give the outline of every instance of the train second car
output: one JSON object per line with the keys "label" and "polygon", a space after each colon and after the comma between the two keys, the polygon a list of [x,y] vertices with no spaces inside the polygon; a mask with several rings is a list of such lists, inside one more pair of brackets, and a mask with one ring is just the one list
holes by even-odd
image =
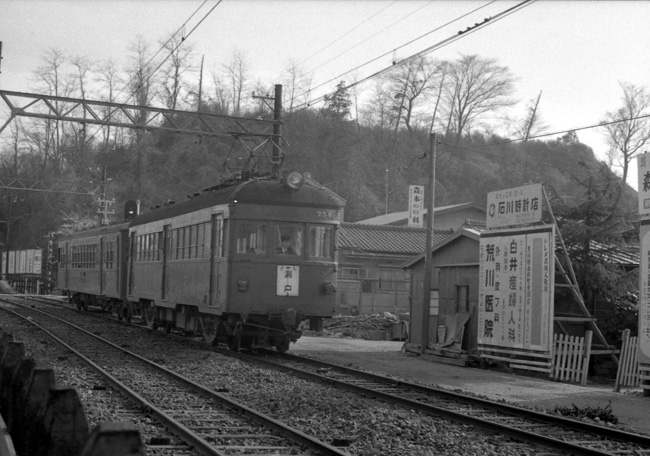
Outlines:
{"label": "train second car", "polygon": [[299,325],[302,319],[309,318],[313,321],[332,316],[335,307],[336,263],[335,242],[344,204],[343,200],[327,189],[305,182],[301,173],[290,173],[283,179],[248,179],[228,186],[209,189],[185,202],[169,205],[136,218],[129,227],[130,247],[128,300],[138,305],[148,325],[200,332],[208,343],[224,342],[235,349],[240,347],[273,346],[282,351],[300,336]]}
{"label": "train second car", "polygon": [[67,293],[69,301],[80,309],[86,309],[90,305],[101,306],[104,310],[108,310],[121,317],[129,317],[129,309],[126,298],[126,265],[128,242],[128,234],[129,222],[108,226],[104,226],[75,233],[62,237],[58,242],[58,258],[57,279],[58,287]]}

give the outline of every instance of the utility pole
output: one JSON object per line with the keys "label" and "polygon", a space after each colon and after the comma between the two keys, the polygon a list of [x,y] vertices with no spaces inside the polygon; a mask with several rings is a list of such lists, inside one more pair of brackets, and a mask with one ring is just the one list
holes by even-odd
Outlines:
{"label": "utility pole", "polygon": [[432,242],[434,230],[434,212],[435,190],[436,139],[436,133],[430,134],[429,154],[429,162],[428,191],[425,190],[425,194],[428,194],[427,217],[426,245],[425,250],[425,269],[423,283],[422,322],[421,354],[425,353],[429,340],[431,283],[432,279]]}
{"label": "utility pole", "polygon": [[281,140],[281,129],[282,107],[282,84],[275,84],[274,105],[274,117],[272,141],[273,142],[272,149],[272,175],[275,176],[279,174],[280,165],[282,161],[280,144]]}
{"label": "utility pole", "polygon": [[271,168],[271,174],[276,177],[279,173],[279,169],[283,159],[280,145],[281,141],[282,108],[282,84],[275,84],[275,92],[273,97],[256,95],[254,91],[252,95],[254,99],[262,99],[270,108],[268,101],[273,100],[274,103],[273,110],[274,115],[273,120],[273,133],[271,136],[272,147]]}
{"label": "utility pole", "polygon": [[389,188],[388,179],[389,171],[387,168],[385,171],[385,214],[388,214],[389,206]]}
{"label": "utility pole", "polygon": [[106,187],[108,180],[107,178],[106,167],[104,167],[102,173],[101,195],[99,200],[100,208],[98,212],[100,215],[100,225],[104,226],[109,224],[109,220],[108,218],[109,214],[114,214],[114,211],[109,211],[109,205],[114,203],[116,200],[106,200]]}

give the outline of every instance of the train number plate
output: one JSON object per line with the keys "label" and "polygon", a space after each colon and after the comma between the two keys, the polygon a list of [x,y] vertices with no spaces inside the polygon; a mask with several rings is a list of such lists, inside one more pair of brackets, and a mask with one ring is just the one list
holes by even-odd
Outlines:
{"label": "train number plate", "polygon": [[277,274],[277,296],[298,296],[299,292],[299,273],[300,271],[299,266],[291,265],[278,265]]}

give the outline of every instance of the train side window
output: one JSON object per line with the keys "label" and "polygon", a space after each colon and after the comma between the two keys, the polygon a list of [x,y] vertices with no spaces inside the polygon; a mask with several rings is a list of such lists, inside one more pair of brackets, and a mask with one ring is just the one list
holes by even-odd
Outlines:
{"label": "train side window", "polygon": [[303,229],[302,225],[292,224],[277,224],[274,234],[275,253],[281,255],[296,255],[300,256],[302,254],[303,236]]}
{"label": "train side window", "polygon": [[329,226],[310,226],[309,231],[309,254],[310,258],[333,259],[333,228]]}
{"label": "train side window", "polygon": [[267,224],[258,222],[245,222],[239,224],[236,242],[236,253],[241,254],[257,254],[255,255],[265,254],[267,250]]}

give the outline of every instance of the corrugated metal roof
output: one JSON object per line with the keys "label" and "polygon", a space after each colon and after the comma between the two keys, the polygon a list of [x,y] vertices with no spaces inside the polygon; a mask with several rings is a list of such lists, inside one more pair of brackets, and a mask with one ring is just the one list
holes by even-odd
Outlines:
{"label": "corrugated metal roof", "polygon": [[[424,251],[426,242],[426,229],[397,226],[368,225],[356,223],[343,223],[340,228],[339,235],[339,247],[348,250],[356,250],[371,253],[384,253],[414,255]],[[454,230],[435,230],[433,238],[434,244],[451,235]]]}

